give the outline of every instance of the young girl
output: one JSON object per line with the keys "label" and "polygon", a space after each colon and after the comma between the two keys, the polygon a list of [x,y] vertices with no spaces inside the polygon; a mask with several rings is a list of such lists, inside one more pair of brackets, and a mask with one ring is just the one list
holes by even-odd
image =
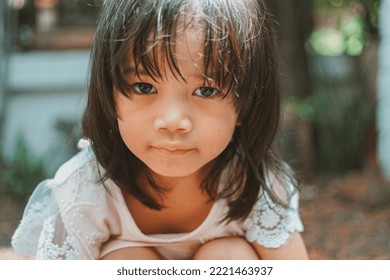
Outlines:
{"label": "young girl", "polygon": [[14,248],[21,253],[43,259],[306,259],[308,254],[299,233],[303,228],[298,212],[298,196],[289,168],[276,157],[271,148],[279,122],[280,102],[274,58],[274,45],[269,16],[261,0],[105,0],[92,51],[88,102],[82,122],[84,132],[90,145],[62,166],[53,179],[42,182],[33,193],[12,242]]}

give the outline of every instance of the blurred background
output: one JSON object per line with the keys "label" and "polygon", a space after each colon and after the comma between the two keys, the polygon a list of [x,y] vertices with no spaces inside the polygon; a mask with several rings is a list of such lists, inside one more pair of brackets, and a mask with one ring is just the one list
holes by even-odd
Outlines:
{"label": "blurred background", "polygon": [[[283,121],[281,127],[279,145],[284,156],[296,172],[301,184],[301,214],[305,227],[304,237],[311,259],[390,259],[390,33],[390,0],[264,0],[274,16],[277,33],[281,88],[283,95]],[[9,250],[10,239],[21,217],[26,201],[38,182],[53,175],[58,166],[77,152],[77,143],[81,136],[79,121],[85,105],[90,49],[97,19],[103,1],[95,0],[1,0],[0,5],[0,259],[17,258]]]}

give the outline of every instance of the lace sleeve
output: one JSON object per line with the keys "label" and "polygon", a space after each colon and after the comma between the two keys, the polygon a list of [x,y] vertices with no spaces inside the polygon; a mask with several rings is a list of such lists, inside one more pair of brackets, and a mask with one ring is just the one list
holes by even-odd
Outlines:
{"label": "lace sleeve", "polygon": [[270,248],[278,248],[286,244],[293,232],[299,232],[303,231],[303,225],[300,218],[298,210],[299,200],[299,196],[290,179],[278,180],[275,176],[271,175],[268,182],[270,182],[271,190],[281,199],[288,203],[290,207],[286,208],[272,200],[269,194],[262,192],[251,213],[244,224],[245,235],[248,241],[252,242],[256,241],[260,245]]}
{"label": "lace sleeve", "polygon": [[120,234],[120,224],[113,197],[109,195],[104,186],[98,183],[96,172],[94,168],[93,158],[85,150],[63,165],[57,172],[54,179],[47,180],[38,185],[27,205],[19,226],[15,232],[11,243],[15,251],[24,255],[33,256],[39,259],[99,259],[101,245],[108,240],[111,234]]}
{"label": "lace sleeve", "polygon": [[58,206],[54,198],[51,190],[48,186],[50,180],[46,180],[39,184],[33,193],[26,207],[21,221],[12,238],[11,244],[14,250],[23,255],[29,256],[33,256],[38,259],[78,259],[83,258],[82,254],[77,246],[74,238],[68,235],[62,222]]}

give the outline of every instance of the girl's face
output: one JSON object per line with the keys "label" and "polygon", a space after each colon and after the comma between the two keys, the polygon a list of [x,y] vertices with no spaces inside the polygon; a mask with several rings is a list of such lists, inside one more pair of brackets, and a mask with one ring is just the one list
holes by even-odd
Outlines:
{"label": "girl's face", "polygon": [[[135,65],[130,61],[126,66],[124,70],[129,87],[130,97],[126,97],[114,88],[114,97],[117,109],[119,130],[124,142],[131,152],[155,173],[165,177],[182,177],[201,172],[205,166],[217,157],[227,146],[231,139],[237,123],[238,114],[234,105],[232,93],[227,93],[221,89],[210,79],[205,79],[203,68],[203,45],[202,34],[193,28],[189,28],[176,38],[175,53],[180,72],[184,80],[176,73],[172,72],[167,64],[160,63],[165,69],[163,77],[156,80],[145,73],[142,68],[138,65],[138,76],[135,72]],[[223,94],[227,94],[225,98],[221,98]]]}

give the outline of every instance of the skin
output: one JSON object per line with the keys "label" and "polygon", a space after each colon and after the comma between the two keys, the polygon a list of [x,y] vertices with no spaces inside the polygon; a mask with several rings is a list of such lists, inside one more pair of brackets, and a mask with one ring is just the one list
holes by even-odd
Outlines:
{"label": "skin", "polygon": [[[156,182],[166,190],[166,196],[162,199],[153,192],[146,179],[141,174],[139,181],[151,195],[160,200],[165,207],[159,211],[148,208],[127,192],[123,194],[130,212],[141,231],[146,234],[190,232],[198,227],[207,216],[212,206],[207,195],[199,189],[203,179],[215,159],[229,144],[238,121],[238,113],[233,103],[232,93],[223,91],[211,80],[205,80],[203,73],[203,42],[201,32],[193,28],[188,28],[177,38],[175,52],[179,68],[185,80],[175,76],[166,64],[164,75],[161,79],[154,80],[141,69],[135,74],[135,66],[130,63],[124,69],[131,93],[130,97],[124,96],[114,88],[114,97],[117,109],[119,130],[125,144],[149,169]],[[287,245],[278,249],[268,249],[256,244],[250,244],[242,238],[230,237],[213,240],[201,246],[194,256],[195,259],[218,259],[222,258],[233,259],[307,259],[307,254],[300,235],[296,232]],[[103,259],[159,259],[158,253],[152,248],[125,248],[109,253]],[[237,250],[243,253],[237,256]],[[221,94],[227,94],[224,99]]]}
{"label": "skin", "polygon": [[[226,98],[221,99],[223,92],[212,80],[205,84],[203,72],[203,60],[199,34],[187,31],[177,39],[176,48],[177,61],[185,81],[176,77],[169,69],[165,69],[165,76],[161,79],[155,80],[139,69],[140,74],[137,76],[131,63],[124,69],[132,97],[128,98],[115,91],[115,99],[119,118],[118,123],[120,133],[127,147],[141,160],[149,167],[156,177],[164,181],[169,178],[176,180],[190,176],[200,181],[208,164],[220,154],[226,147],[231,139],[237,123],[238,115],[232,101],[232,94],[228,93]],[[189,46],[199,46],[194,48]]]}

